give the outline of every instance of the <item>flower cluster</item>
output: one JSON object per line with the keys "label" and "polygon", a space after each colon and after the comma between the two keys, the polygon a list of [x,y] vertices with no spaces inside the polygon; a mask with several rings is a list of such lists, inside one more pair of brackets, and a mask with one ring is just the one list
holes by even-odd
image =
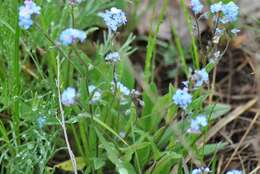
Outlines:
{"label": "flower cluster", "polygon": [[201,0],[191,0],[191,6],[192,10],[196,15],[202,12],[203,8],[203,6],[201,2],[199,1]]}
{"label": "flower cluster", "polygon": [[62,94],[61,99],[62,104],[66,106],[70,106],[74,104],[75,104],[76,100],[77,93],[75,88],[71,87],[68,87],[68,88],[64,90]]}
{"label": "flower cluster", "polygon": [[126,96],[129,96],[130,94],[130,90],[120,82],[117,82],[117,88],[120,92],[121,93]]}
{"label": "flower cluster", "polygon": [[175,94],[172,98],[175,104],[179,106],[183,109],[185,110],[192,101],[192,95],[188,93],[188,89],[186,88],[182,89],[177,89]]}
{"label": "flower cluster", "polygon": [[38,117],[37,121],[39,128],[43,128],[46,122],[46,117],[44,116],[39,116],[39,119]]}
{"label": "flower cluster", "polygon": [[202,128],[208,125],[207,117],[204,115],[198,115],[195,119],[191,119],[190,129],[189,127],[188,132],[191,133],[199,133],[201,132],[201,128]]}
{"label": "flower cluster", "polygon": [[226,173],[227,174],[243,174],[243,172],[239,170],[231,170]]}
{"label": "flower cluster", "polygon": [[223,14],[223,16],[220,21],[224,24],[231,22],[232,22],[236,21],[239,14],[239,7],[233,2],[232,1],[226,4],[225,4],[221,1],[219,2],[214,4],[210,6],[210,10],[214,15],[214,13],[218,13],[222,12]]}
{"label": "flower cluster", "polygon": [[192,174],[206,174],[210,172],[210,169],[208,167],[204,168],[205,167],[201,167],[199,168],[193,169],[191,173]]}
{"label": "flower cluster", "polygon": [[112,53],[107,54],[105,58],[105,62],[106,61],[110,63],[118,63],[116,62],[120,61],[120,54],[117,52],[110,52]]}
{"label": "flower cluster", "polygon": [[124,12],[120,9],[118,9],[114,7],[113,7],[109,10],[111,11],[107,10],[103,13],[99,13],[99,16],[102,17],[108,28],[114,32],[116,32],[118,28],[125,24],[126,24],[127,20]]}
{"label": "flower cluster", "polygon": [[83,31],[71,28],[67,28],[69,29],[65,29],[60,35],[60,38],[59,39],[62,44],[66,46],[70,45],[74,43],[79,40],[81,42],[83,42],[86,38],[87,37],[85,32]]}
{"label": "flower cluster", "polygon": [[[192,101],[192,95],[188,93],[189,81],[185,81],[181,83],[183,83],[185,87],[182,89],[177,89],[175,93],[172,98],[175,104],[179,106],[180,107],[185,110]],[[191,76],[191,80],[195,81],[194,82],[194,89],[195,89],[202,86],[203,84],[207,84],[209,79],[208,74],[208,73],[205,68],[200,69],[202,70],[195,70],[194,74]]]}
{"label": "flower cluster", "polygon": [[204,68],[200,70],[196,70],[194,74],[192,76],[192,80],[196,81],[195,82],[195,87],[199,87],[203,85],[203,83],[206,83],[207,84],[209,79],[208,76],[208,74],[205,68]]}
{"label": "flower cluster", "polygon": [[32,16],[34,15],[38,15],[40,14],[40,10],[41,8],[35,4],[32,0],[25,0],[23,5],[19,8],[19,26],[24,29],[26,30],[30,28],[31,27],[33,23]]}

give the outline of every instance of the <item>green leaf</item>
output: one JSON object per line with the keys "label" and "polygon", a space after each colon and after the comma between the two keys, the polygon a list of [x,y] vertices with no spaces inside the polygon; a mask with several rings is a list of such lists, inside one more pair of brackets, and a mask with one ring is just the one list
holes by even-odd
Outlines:
{"label": "green leaf", "polygon": [[207,99],[208,95],[203,95],[193,100],[189,107],[190,110],[194,110],[193,109],[197,111],[198,109],[202,108],[202,106],[203,102]]}
{"label": "green leaf", "polygon": [[176,163],[177,158],[178,159],[181,159],[182,157],[183,156],[174,152],[165,152],[165,155],[159,160],[152,173],[153,174],[170,173],[170,170],[173,164]]}
{"label": "green leaf", "polygon": [[202,148],[200,150],[200,154],[203,156],[212,154],[218,152],[220,150],[224,149],[224,147],[229,143],[217,143],[213,144],[207,144]]}
{"label": "green leaf", "polygon": [[218,103],[217,104],[213,104],[206,107],[204,110],[203,114],[208,115],[210,119],[211,120],[215,119],[221,116],[222,116],[230,111],[231,107],[230,105]]}
{"label": "green leaf", "polygon": [[[73,167],[71,161],[72,160],[68,160],[57,164],[53,167],[58,168],[59,168],[65,171],[73,171]],[[78,170],[82,170],[85,166],[86,165],[83,158],[81,157],[76,157],[77,168]]]}
{"label": "green leaf", "polygon": [[124,57],[126,58],[123,58],[120,62],[119,66],[118,67],[119,76],[120,80],[124,85],[130,89],[134,88],[135,79],[132,73],[131,72],[130,67],[129,67],[131,63],[130,63],[128,58]]}
{"label": "green leaf", "polygon": [[103,167],[104,165],[105,167],[105,160],[101,158],[94,158],[93,162],[94,160],[94,168],[97,170]]}
{"label": "green leaf", "polygon": [[107,153],[107,156],[111,162],[115,164],[115,165],[119,165],[120,161],[119,163],[119,154],[118,150],[115,147],[113,143],[106,141],[106,140],[103,136],[101,132],[97,129],[95,129],[97,134],[100,141],[104,147]]}
{"label": "green leaf", "polygon": [[123,173],[127,172],[129,174],[136,174],[136,173],[133,167],[129,162],[125,161],[124,162],[120,159],[120,155],[119,151],[118,151],[113,143],[107,141],[102,134],[98,129],[95,129],[96,132],[100,141],[104,147],[107,153],[107,156],[112,163],[116,166],[117,171]]}

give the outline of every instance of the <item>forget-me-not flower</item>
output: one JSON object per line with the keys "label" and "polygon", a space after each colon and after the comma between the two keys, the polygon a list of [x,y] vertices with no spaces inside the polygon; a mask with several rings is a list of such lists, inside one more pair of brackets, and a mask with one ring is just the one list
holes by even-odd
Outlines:
{"label": "forget-me-not flower", "polygon": [[70,45],[74,43],[79,40],[81,42],[83,42],[86,38],[87,37],[85,32],[77,29],[69,28],[67,29],[66,29],[60,34],[60,38],[59,39],[62,44],[66,46]]}
{"label": "forget-me-not flower", "polygon": [[227,4],[224,4],[222,8],[223,15],[224,15],[222,19],[221,20],[222,23],[225,24],[229,22],[233,22],[236,21],[239,14],[239,7],[232,1]]}
{"label": "forget-me-not flower", "polygon": [[99,13],[99,16],[102,17],[108,28],[114,32],[116,32],[118,28],[127,23],[127,21],[125,13],[120,9],[118,9],[114,7],[113,7],[109,10],[107,10],[103,13]]}
{"label": "forget-me-not flower", "polygon": [[186,88],[182,89],[181,91],[181,89],[177,89],[176,92],[172,98],[175,104],[179,106],[183,109],[186,109],[188,106],[192,101],[192,94],[191,96],[188,92],[188,89]]}
{"label": "forget-me-not flower", "polygon": [[108,54],[107,54],[105,58],[105,61],[112,63],[116,63],[116,62],[120,61],[120,54],[117,52],[112,52]]}
{"label": "forget-me-not flower", "polygon": [[206,174],[210,172],[210,169],[208,167],[204,168],[205,167],[201,167],[199,168],[193,169],[191,173],[192,174]]}
{"label": "forget-me-not flower", "polygon": [[41,116],[37,119],[37,123],[39,127],[39,128],[43,128],[46,122],[46,117],[45,116]]}
{"label": "forget-me-not flower", "polygon": [[200,70],[196,70],[194,74],[193,73],[192,78],[195,82],[195,87],[199,87],[203,85],[203,83],[206,83],[207,84],[209,79],[208,74],[205,68],[204,68]]}
{"label": "forget-me-not flower", "polygon": [[191,0],[191,5],[192,11],[196,14],[197,14],[201,13],[203,9],[203,4],[199,1],[201,0]]}
{"label": "forget-me-not flower", "polygon": [[[131,92],[127,87],[120,82],[116,82],[117,86],[115,87],[117,87],[117,91],[118,91],[125,96],[129,96]],[[112,89],[114,92],[115,85],[114,81],[113,83],[112,81],[113,89]]]}
{"label": "forget-me-not flower", "polygon": [[220,2],[213,4],[210,6],[210,11],[213,13],[217,13],[222,11],[223,6],[223,2],[221,0]]}
{"label": "forget-me-not flower", "polygon": [[190,128],[188,130],[189,133],[199,133],[201,132],[201,128],[202,128],[208,125],[208,121],[206,116],[204,115],[198,115],[196,118],[192,119],[191,118]]}
{"label": "forget-me-not flower", "polygon": [[33,23],[32,19],[32,15],[38,15],[40,14],[40,10],[41,8],[35,4],[32,0],[25,0],[23,5],[19,7],[19,26],[24,29],[26,30],[30,28],[31,27]]}
{"label": "forget-me-not flower", "polygon": [[119,91],[120,95],[120,104],[123,105],[127,104],[128,102],[127,96],[128,97],[129,97],[131,93],[131,90],[125,86],[125,85],[120,82],[116,82],[116,83],[116,87],[114,82],[113,81],[112,84],[112,89],[113,93],[115,90],[115,86],[118,93]]}
{"label": "forget-me-not flower", "polygon": [[68,87],[68,88],[64,90],[62,94],[61,99],[62,104],[66,106],[70,106],[74,104],[75,104],[76,100],[77,93],[75,88],[71,87]]}
{"label": "forget-me-not flower", "polygon": [[231,170],[226,173],[227,174],[243,174],[243,172],[239,170]]}
{"label": "forget-me-not flower", "polygon": [[99,101],[100,101],[102,95],[100,90],[96,88],[97,87],[93,85],[89,85],[88,88],[91,98],[89,101],[90,104],[95,104]]}

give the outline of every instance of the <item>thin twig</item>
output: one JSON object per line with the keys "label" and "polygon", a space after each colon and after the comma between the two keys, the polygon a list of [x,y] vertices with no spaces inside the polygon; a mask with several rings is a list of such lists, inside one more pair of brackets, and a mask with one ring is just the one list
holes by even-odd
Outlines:
{"label": "thin twig", "polygon": [[244,134],[236,148],[232,154],[230,158],[226,164],[223,171],[225,171],[236,154],[240,147],[242,143],[245,139],[248,134],[257,120],[260,114],[260,112],[258,112],[255,116],[251,123],[250,124],[247,130]]}
{"label": "thin twig", "polygon": [[65,119],[63,107],[61,101],[60,83],[60,60],[58,56],[57,58],[57,79],[56,84],[58,92],[58,96],[59,106],[61,117],[61,126],[63,130],[65,140],[69,154],[72,164],[73,168],[75,174],[77,174],[77,165],[76,161],[75,156],[72,150],[68,139],[68,135],[67,135]]}

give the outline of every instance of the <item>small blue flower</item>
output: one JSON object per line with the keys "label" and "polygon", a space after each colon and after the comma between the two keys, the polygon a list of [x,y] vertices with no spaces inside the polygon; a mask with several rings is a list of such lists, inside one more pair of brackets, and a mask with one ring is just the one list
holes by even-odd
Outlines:
{"label": "small blue flower", "polygon": [[236,21],[239,15],[239,8],[235,3],[231,1],[232,2],[230,2],[227,4],[223,5],[222,10],[222,11],[224,15],[222,19],[221,20],[222,23],[225,24],[229,22],[233,22]]}
{"label": "small blue flower", "polygon": [[46,121],[46,117],[44,116],[40,116],[37,120],[37,121],[39,128],[43,128],[45,125]]}
{"label": "small blue flower", "polygon": [[198,115],[195,119],[191,119],[190,129],[189,127],[188,132],[191,133],[199,133],[201,132],[201,128],[202,128],[208,125],[207,117],[204,115]]}
{"label": "small blue flower", "polygon": [[121,93],[126,96],[129,96],[130,94],[130,90],[120,82],[117,82],[117,88],[120,92]]}
{"label": "small blue flower", "polygon": [[30,9],[31,13],[31,16],[32,14],[39,15],[40,13],[41,8],[35,4],[32,0],[25,0],[24,4],[25,4],[26,7]]}
{"label": "small blue flower", "polygon": [[66,46],[73,44],[77,41],[83,42],[86,38],[87,37],[85,32],[83,31],[71,28],[67,28],[69,29],[66,29],[60,34],[60,38],[59,39],[62,44]]}
{"label": "small blue flower", "polygon": [[61,97],[61,101],[63,105],[68,106],[75,104],[76,100],[77,92],[76,94],[76,89],[72,87],[68,87],[68,88],[64,90]]}
{"label": "small blue flower", "polygon": [[103,13],[99,13],[99,16],[102,17],[108,28],[113,31],[116,32],[118,28],[127,23],[127,20],[124,12],[120,9],[118,9],[114,7],[112,7],[110,11],[108,10],[107,10]]}
{"label": "small blue flower", "polygon": [[120,54],[117,52],[114,52],[107,54],[105,58],[105,61],[112,63],[116,63],[116,62],[120,61]]}
{"label": "small blue flower", "polygon": [[209,79],[208,76],[208,74],[205,68],[204,68],[200,70],[196,70],[194,74],[193,73],[192,78],[195,82],[195,87],[199,87],[203,85],[203,83],[206,83],[207,84]]}
{"label": "small blue flower", "polygon": [[[121,93],[120,94],[120,104],[123,105],[127,104],[129,100],[128,101],[128,97],[129,97],[131,93],[130,89],[128,89],[125,85],[120,82],[116,82],[117,86],[116,84],[116,88],[117,92]],[[112,82],[112,90],[114,93],[115,89],[115,84],[116,83]]]}
{"label": "small blue flower", "polygon": [[19,26],[24,29],[26,30],[30,28],[32,26],[33,22],[31,18],[27,18],[19,17]]}
{"label": "small blue flower", "polygon": [[181,91],[181,89],[177,89],[176,92],[172,98],[175,104],[179,106],[183,109],[186,109],[188,106],[192,101],[192,94],[191,96],[188,92],[188,89],[186,88],[182,89]]}
{"label": "small blue flower", "polygon": [[88,88],[91,98],[89,101],[90,104],[94,104],[98,103],[101,99],[102,95],[100,90],[96,88],[97,87],[93,85],[89,85]]}
{"label": "small blue flower", "polygon": [[192,170],[191,174],[206,174],[210,172],[210,170],[207,166],[206,168],[202,167],[201,168],[197,168]]}
{"label": "small blue flower", "polygon": [[25,0],[23,5],[19,7],[19,26],[24,29],[26,30],[30,28],[32,26],[33,22],[31,18],[32,18],[32,15],[38,15],[40,14],[40,10],[41,8],[35,4],[32,0]]}
{"label": "small blue flower", "polygon": [[243,174],[243,172],[239,170],[231,170],[226,173],[227,174]]}
{"label": "small blue flower", "polygon": [[213,4],[210,6],[210,11],[213,13],[217,13],[222,11],[223,6],[223,2],[221,0],[220,2]]}
{"label": "small blue flower", "polygon": [[126,132],[125,131],[121,131],[120,133],[119,131],[119,135],[121,138],[125,138],[126,136]]}
{"label": "small blue flower", "polygon": [[201,0],[191,0],[191,6],[192,10],[196,15],[202,12],[203,8],[203,4],[199,1]]}

